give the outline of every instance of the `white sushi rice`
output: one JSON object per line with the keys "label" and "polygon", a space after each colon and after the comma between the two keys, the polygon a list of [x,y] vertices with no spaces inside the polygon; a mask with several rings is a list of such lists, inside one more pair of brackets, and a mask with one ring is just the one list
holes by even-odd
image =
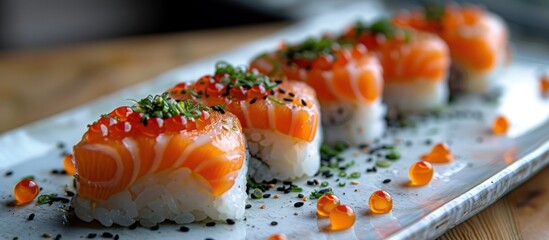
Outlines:
{"label": "white sushi rice", "polygon": [[500,57],[495,67],[491,70],[482,72],[462,65],[460,65],[457,62],[453,63],[459,66],[451,69],[461,69],[462,71],[463,79],[460,79],[458,89],[465,92],[469,93],[478,94],[488,94],[493,90],[497,88],[498,84],[497,80],[502,71],[504,67],[504,63],[503,56]]}
{"label": "white sushi rice", "polygon": [[313,176],[320,169],[320,155],[319,150],[322,138],[322,129],[319,124],[316,135],[312,142],[302,140],[270,130],[258,129],[245,129],[244,132],[247,138],[249,152],[251,156],[250,158],[248,175],[258,181],[268,181],[273,179],[284,180],[291,180],[306,176]]}
{"label": "white sushi rice", "polygon": [[206,190],[208,186],[203,185],[187,167],[169,171],[160,172],[141,179],[128,189],[112,196],[107,200],[94,202],[81,196],[75,196],[71,203],[77,216],[84,221],[89,222],[97,219],[103,226],[111,226],[115,224],[123,226],[129,226],[138,220],[142,226],[150,227],[169,219],[179,224],[184,224],[209,218],[214,220],[241,219],[245,212],[247,163],[245,161],[235,181],[233,187],[221,195],[216,197],[212,195]]}
{"label": "white sushi rice", "polygon": [[434,81],[426,79],[415,79],[417,80],[412,80],[393,82],[385,82],[383,93],[383,98],[388,107],[390,112],[396,112],[405,114],[418,113],[434,110],[447,104],[448,98],[448,88],[446,80],[438,81]]}
{"label": "white sushi rice", "polygon": [[322,121],[324,129],[324,139],[326,143],[331,144],[339,142],[344,142],[351,145],[356,145],[371,142],[382,135],[385,129],[385,124],[384,117],[386,109],[379,99],[371,103],[342,102],[336,103],[324,103],[321,108]]}

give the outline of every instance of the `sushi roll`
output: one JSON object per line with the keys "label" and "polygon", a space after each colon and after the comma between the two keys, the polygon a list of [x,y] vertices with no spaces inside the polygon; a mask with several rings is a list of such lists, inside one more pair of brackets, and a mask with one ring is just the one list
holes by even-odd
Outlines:
{"label": "sushi roll", "polygon": [[230,112],[236,115],[242,124],[247,141],[249,152],[251,156],[249,162],[249,175],[258,181],[275,179],[284,180],[290,180],[306,176],[313,176],[320,169],[320,159],[319,150],[322,140],[319,105],[314,90],[301,82],[290,81],[279,79],[274,80],[252,69],[245,67],[236,67],[224,62],[218,62],[216,66],[215,73],[203,76],[194,83],[181,83],[169,90],[170,96],[175,99],[183,99],[191,97],[209,106],[224,106],[223,111]]}
{"label": "sushi roll", "polygon": [[131,107],[121,106],[89,126],[81,141],[74,146],[74,161],[77,172],[76,177],[77,194],[71,202],[77,216],[88,223],[96,219],[104,226],[118,225],[129,226],[138,220],[142,226],[153,226],[165,220],[171,220],[180,224],[203,220],[208,217],[215,220],[223,220],[229,218],[238,219],[243,217],[246,197],[246,157],[245,140],[238,118],[230,113],[220,113],[204,105],[188,100],[176,101],[165,95],[150,96],[137,102]]}
{"label": "sushi roll", "polygon": [[450,55],[446,43],[435,34],[407,29],[396,28],[388,19],[381,19],[369,25],[359,22],[349,29],[340,37],[340,41],[355,44],[364,44],[368,49],[376,52],[380,59],[383,70],[384,87],[383,92],[383,101],[387,104],[390,113],[419,113],[433,110],[446,104],[448,100],[448,87],[447,80],[450,62]]}
{"label": "sushi roll", "polygon": [[452,76],[450,80],[450,84],[452,91],[486,94],[492,92],[496,86],[495,77],[509,59],[508,50],[508,31],[502,19],[478,6],[470,5],[426,5],[423,11],[402,12],[394,16],[392,21],[396,25],[402,27],[410,27],[422,31],[426,31],[438,34],[449,45],[452,61]]}
{"label": "sushi roll", "polygon": [[298,80],[306,83],[315,89],[321,106],[325,142],[329,144],[343,142],[351,145],[355,145],[372,141],[383,133],[385,126],[384,120],[385,108],[382,104],[381,99],[383,86],[382,69],[378,59],[373,52],[368,52],[363,45],[357,45],[353,47],[342,47],[335,39],[324,37],[322,38],[310,38],[300,43],[293,45],[282,44],[277,51],[260,55],[252,61],[251,66],[266,74],[273,76],[284,76],[291,80]]}

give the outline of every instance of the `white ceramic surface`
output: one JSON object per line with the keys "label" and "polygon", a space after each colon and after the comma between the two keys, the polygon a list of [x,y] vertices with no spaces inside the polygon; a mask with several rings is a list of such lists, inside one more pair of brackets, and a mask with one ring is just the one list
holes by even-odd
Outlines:
{"label": "white ceramic surface", "polygon": [[[549,163],[549,100],[538,95],[537,70],[545,64],[540,60],[523,57],[528,54],[517,49],[517,57],[501,78],[503,94],[497,102],[471,96],[461,98],[441,113],[439,118],[429,117],[416,127],[388,131],[381,143],[396,144],[403,157],[387,169],[378,168],[378,173],[364,173],[375,163],[366,161],[370,156],[353,147],[343,154],[347,161],[355,160],[356,164],[346,172],[358,171],[362,173],[358,185],[352,185],[348,179],[346,187],[337,187],[337,175],[327,180],[341,200],[354,208],[358,216],[354,227],[345,231],[330,233],[322,230],[329,222],[325,219],[316,219],[316,201],[308,199],[303,207],[296,208],[292,205],[299,200],[296,193],[283,194],[273,189],[269,193],[281,195],[279,199],[247,200],[253,207],[246,211],[246,221],[239,221],[234,225],[219,223],[214,227],[207,227],[202,223],[188,225],[191,230],[186,233],[179,232],[176,224],[164,223],[157,232],[140,227],[135,230],[116,227],[105,228],[96,223],[89,224],[78,220],[72,214],[63,212],[61,204],[15,207],[6,206],[14,199],[11,195],[14,184],[23,176],[34,175],[45,193],[62,193],[66,185],[71,186],[71,177],[50,174],[51,169],[61,169],[61,151],[55,147],[59,141],[72,145],[80,138],[88,123],[93,121],[99,114],[107,112],[119,105],[128,104],[125,99],[142,97],[151,93],[160,93],[176,82],[193,79],[212,71],[214,62],[221,60],[242,64],[261,51],[272,49],[282,39],[294,41],[310,35],[339,29],[358,17],[372,18],[385,12],[382,7],[374,3],[362,3],[335,10],[330,14],[312,18],[264,39],[255,41],[235,50],[177,69],[150,81],[113,94],[81,107],[6,133],[0,137],[0,239],[11,239],[17,235],[20,239],[37,239],[44,233],[62,234],[64,239],[86,237],[88,233],[100,234],[106,231],[119,234],[122,239],[179,239],[264,239],[273,233],[284,233],[291,239],[326,239],[433,238],[485,208],[505,193],[537,172]],[[424,143],[428,138],[434,143],[443,141],[448,143],[458,159],[450,164],[434,164],[436,174],[432,182],[425,187],[407,187],[409,166],[432,148]],[[394,210],[389,215],[369,215],[367,202],[371,193],[379,188],[388,191],[394,197]],[[496,114],[505,114],[510,120],[512,126],[508,136],[492,136],[489,131],[491,122]],[[306,197],[315,187],[306,186],[305,179],[295,184],[303,186]],[[37,214],[33,221],[26,220],[30,213]],[[8,169],[14,172],[12,176],[3,176]],[[388,178],[392,180],[388,185],[381,182]],[[270,226],[271,221],[278,221],[278,226]],[[548,50],[539,48],[537,53]]]}

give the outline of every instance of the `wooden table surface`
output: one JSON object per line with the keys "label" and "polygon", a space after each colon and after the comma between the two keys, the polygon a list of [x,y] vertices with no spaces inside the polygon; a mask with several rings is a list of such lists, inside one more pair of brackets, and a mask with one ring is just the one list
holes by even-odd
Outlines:
{"label": "wooden table surface", "polygon": [[[97,97],[152,78],[165,71],[205,57],[213,55],[277,31],[288,25],[288,22],[271,24],[233,28],[198,31],[176,34],[137,37],[89,43],[59,48],[19,52],[0,52],[0,133],[47,116],[81,105]],[[455,227],[439,238],[441,239],[549,239],[549,173],[548,167],[531,179],[477,215]]]}

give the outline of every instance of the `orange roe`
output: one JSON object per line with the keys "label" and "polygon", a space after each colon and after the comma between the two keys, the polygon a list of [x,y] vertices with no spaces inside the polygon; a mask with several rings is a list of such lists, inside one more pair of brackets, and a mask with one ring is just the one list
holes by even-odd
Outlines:
{"label": "orange roe", "polygon": [[421,157],[422,160],[427,161],[433,163],[445,163],[453,161],[455,159],[450,150],[448,146],[444,143],[437,143],[432,149],[430,153],[422,156]]}
{"label": "orange roe", "polygon": [[336,207],[330,212],[329,219],[331,224],[329,228],[329,230],[335,231],[340,230],[344,230],[349,228],[353,226],[355,222],[356,218],[356,214],[352,208],[346,205],[340,205]]}
{"label": "orange roe", "polygon": [[317,205],[317,215],[321,217],[327,217],[329,216],[331,211],[336,207],[340,205],[340,201],[338,197],[334,195],[330,194],[325,194],[318,200]]}
{"label": "orange roe", "polygon": [[285,234],[279,233],[277,234],[275,234],[268,237],[267,240],[286,240],[288,239]]}
{"label": "orange roe", "polygon": [[544,75],[539,79],[539,83],[541,94],[545,96],[548,95],[549,95],[549,75]]}
{"label": "orange roe", "polygon": [[37,184],[33,181],[29,179],[24,179],[19,182],[19,184],[18,182],[14,188],[14,196],[18,204],[26,204],[32,202],[39,192],[39,188]]}
{"label": "orange roe", "polygon": [[504,116],[500,115],[494,121],[492,125],[492,130],[495,135],[502,135],[506,133],[507,133],[510,124],[509,123],[508,119]]}
{"label": "orange roe", "polygon": [[418,186],[428,184],[431,180],[433,176],[434,173],[433,168],[430,163],[424,161],[420,161],[415,163],[410,167],[409,172],[409,176],[412,184]]}
{"label": "orange roe", "polygon": [[392,210],[393,204],[392,198],[388,192],[382,190],[378,190],[371,195],[369,201],[369,206],[372,213],[377,214],[384,214],[389,212]]}
{"label": "orange roe", "polygon": [[63,161],[63,165],[64,169],[67,173],[68,175],[72,175],[76,174],[76,170],[75,166],[73,162],[73,156],[72,154],[68,154],[64,157]]}

